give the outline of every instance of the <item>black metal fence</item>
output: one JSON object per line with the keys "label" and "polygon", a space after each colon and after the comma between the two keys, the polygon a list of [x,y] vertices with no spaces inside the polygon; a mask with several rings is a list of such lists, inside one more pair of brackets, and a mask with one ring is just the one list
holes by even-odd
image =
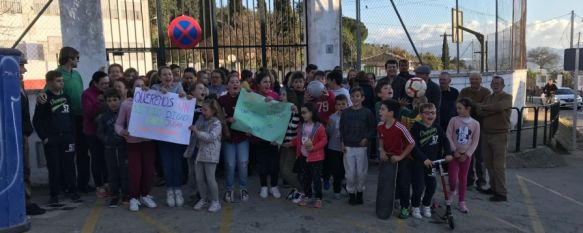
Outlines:
{"label": "black metal fence", "polygon": [[517,121],[516,128],[511,130],[510,138],[509,142],[514,142],[514,145],[508,145],[510,151],[519,152],[523,148],[535,148],[539,145],[547,145],[555,134],[558,128],[560,107],[560,104],[555,103],[550,105],[530,106],[525,106],[521,108],[513,107],[511,111],[516,111]]}
{"label": "black metal fence", "polygon": [[[307,51],[305,1],[295,0],[182,0],[175,1],[165,0],[151,0],[133,4],[124,0],[107,0],[109,12],[104,12],[104,29],[109,63],[117,63],[138,69],[142,73],[163,64],[177,64],[183,67],[193,67],[197,69],[211,69],[221,67],[237,70],[242,69],[256,70],[261,67],[273,69],[284,73],[288,71],[301,69],[306,63]],[[171,45],[167,30],[170,21],[180,15],[191,16],[199,22],[202,30],[202,37],[198,47],[191,49],[181,49]]]}

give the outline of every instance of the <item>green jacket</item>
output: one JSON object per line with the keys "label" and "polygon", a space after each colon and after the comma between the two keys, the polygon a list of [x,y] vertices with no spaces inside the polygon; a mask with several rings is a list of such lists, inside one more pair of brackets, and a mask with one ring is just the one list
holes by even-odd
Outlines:
{"label": "green jacket", "polygon": [[64,80],[64,92],[70,99],[71,108],[72,112],[76,115],[83,115],[82,108],[81,98],[83,90],[83,81],[81,76],[78,71],[74,70],[70,72],[66,71],[61,65],[56,69],[63,74]]}

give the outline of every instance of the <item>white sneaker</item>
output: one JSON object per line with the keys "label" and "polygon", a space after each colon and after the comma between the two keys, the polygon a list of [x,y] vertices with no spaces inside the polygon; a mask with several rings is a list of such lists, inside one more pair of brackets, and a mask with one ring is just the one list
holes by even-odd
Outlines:
{"label": "white sneaker", "polygon": [[265,199],[266,198],[268,197],[268,187],[264,186],[262,187],[261,188],[260,193],[260,197]]}
{"label": "white sneaker", "polygon": [[418,219],[421,219],[422,217],[420,212],[420,208],[418,207],[413,207],[412,210],[412,216]]}
{"label": "white sneaker", "polygon": [[167,193],[167,203],[169,207],[175,207],[176,205],[175,194],[173,190],[168,190]]}
{"label": "white sneaker", "polygon": [[151,208],[156,208],[157,206],[153,199],[154,198],[150,195],[146,195],[148,196],[141,197],[141,203],[145,205],[146,207]]}
{"label": "white sneaker", "polygon": [[423,216],[427,218],[431,218],[432,214],[431,211],[431,207],[429,206],[423,206]]}
{"label": "white sneaker", "polygon": [[220,210],[221,209],[221,205],[219,201],[212,201],[208,210],[210,212],[214,213]]}
{"label": "white sneaker", "polygon": [[281,192],[280,194],[279,190],[277,186],[273,187],[271,187],[269,191],[275,199],[276,198],[281,198]]}
{"label": "white sneaker", "polygon": [[182,193],[182,191],[180,190],[175,190],[174,195],[175,193],[175,201],[176,207],[182,207],[184,203],[184,199]]}
{"label": "white sneaker", "polygon": [[129,203],[129,210],[135,212],[139,211],[139,207],[140,203],[136,198],[132,198]]}
{"label": "white sneaker", "polygon": [[208,203],[207,202],[206,200],[202,199],[200,200],[194,205],[193,209],[196,210],[201,210],[205,207],[206,207]]}
{"label": "white sneaker", "polygon": [[303,193],[298,192],[296,196],[295,196],[293,200],[292,198],[292,203],[297,204],[303,200],[305,196]]}

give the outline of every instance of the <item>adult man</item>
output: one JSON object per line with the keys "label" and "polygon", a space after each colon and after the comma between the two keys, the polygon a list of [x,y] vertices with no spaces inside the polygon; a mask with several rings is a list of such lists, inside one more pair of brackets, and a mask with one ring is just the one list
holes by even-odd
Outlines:
{"label": "adult man", "polygon": [[498,202],[507,200],[507,193],[505,176],[507,141],[508,132],[510,128],[510,119],[512,103],[512,96],[503,91],[504,85],[504,79],[499,76],[494,76],[491,83],[492,94],[488,95],[483,101],[481,105],[477,107],[477,113],[482,119],[481,131],[482,147],[482,152],[484,159],[484,163],[489,172],[490,189],[486,190],[480,190],[480,192],[491,195],[490,201]]}
{"label": "adult man", "polygon": [[[486,88],[481,86],[482,80],[482,76],[478,73],[474,72],[469,75],[470,86],[462,89],[457,99],[466,98],[470,98],[475,106],[477,106],[481,104],[486,96],[488,96],[491,92]],[[468,173],[468,183],[467,181],[468,186],[474,185],[474,180],[479,191],[486,183],[485,174],[483,166],[483,159],[482,155],[481,150],[476,150],[474,154],[474,158],[470,165],[470,169]],[[481,122],[480,117],[472,113],[472,117],[477,120]],[[477,146],[480,147],[480,144]]]}
{"label": "adult man", "polygon": [[[90,159],[86,142],[83,132],[83,113],[82,109],[81,96],[83,92],[83,81],[81,76],[78,71],[74,70],[77,66],[79,62],[80,54],[77,50],[71,47],[64,47],[60,49],[58,60],[59,66],[56,70],[63,74],[64,82],[64,93],[69,97],[71,109],[75,116],[75,125],[76,133],[75,146],[77,179],[77,188],[79,192],[85,193],[94,191],[88,185],[90,174]],[[47,100],[47,95],[43,93],[38,95],[37,102],[44,104]]]}
{"label": "adult man", "polygon": [[558,88],[557,87],[552,79],[548,79],[546,84],[543,88],[543,92],[545,95],[544,104],[552,104],[554,101],[554,95]]}
{"label": "adult man", "polygon": [[451,118],[457,115],[456,108],[456,102],[459,95],[459,91],[456,88],[450,87],[451,80],[449,72],[441,72],[439,80],[439,84],[441,91],[441,105],[439,110],[440,112],[440,124],[443,129],[447,129],[447,127]]}
{"label": "adult man", "polygon": [[20,61],[20,68],[21,90],[20,97],[21,95],[21,110],[22,122],[23,144],[24,170],[24,186],[25,190],[26,210],[26,215],[40,215],[45,213],[47,211],[45,209],[41,208],[36,204],[31,202],[31,187],[30,176],[31,172],[30,170],[29,147],[29,137],[34,131],[31,120],[30,116],[29,101],[24,88],[23,76],[27,71],[24,64],[27,64],[27,60],[22,54]]}
{"label": "adult man", "polygon": [[414,76],[409,73],[409,61],[406,59],[402,59],[400,60],[399,61],[399,72],[398,76],[403,78],[403,79],[407,80]]}
{"label": "adult man", "polygon": [[404,78],[397,75],[398,69],[398,63],[395,59],[390,59],[386,61],[385,66],[387,76],[380,79],[378,83],[382,83],[385,80],[390,84],[393,90],[393,99],[398,100],[404,97],[405,97],[405,90],[404,92],[406,80]]}
{"label": "adult man", "polygon": [[415,71],[416,76],[422,79],[426,82],[427,86],[427,91],[426,89],[425,95],[430,103],[433,103],[438,111],[437,115],[439,118],[440,114],[439,111],[441,104],[441,92],[440,87],[429,78],[429,75],[431,71],[430,67],[426,65],[421,65],[416,68]]}

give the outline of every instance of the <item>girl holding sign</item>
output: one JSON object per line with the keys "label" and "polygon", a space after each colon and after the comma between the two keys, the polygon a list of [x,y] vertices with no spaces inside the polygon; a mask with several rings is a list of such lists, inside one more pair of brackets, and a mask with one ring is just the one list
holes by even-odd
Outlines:
{"label": "girl holding sign", "polygon": [[[253,136],[254,142],[252,146],[259,168],[261,189],[260,194],[260,198],[267,198],[270,192],[274,198],[280,198],[281,194],[278,188],[279,162],[279,157],[278,148],[275,143],[269,142]],[[269,72],[260,72],[256,74],[255,80],[255,92],[265,97],[265,101],[280,100],[280,96],[271,89],[271,78]],[[268,176],[271,178],[270,182],[271,188],[268,189],[267,180]]]}
{"label": "girl holding sign", "polygon": [[[169,207],[181,207],[184,203],[181,187],[183,183],[183,155],[187,146],[169,142],[158,141],[158,147],[166,182],[167,190],[167,203]],[[161,83],[152,85],[152,90],[157,90],[164,94],[167,92],[177,93],[181,98],[186,95],[181,84],[179,83],[175,83],[171,69],[168,67],[161,67],[159,70]]]}
{"label": "girl holding sign", "polygon": [[[223,135],[223,146],[225,166],[226,185],[227,190],[224,197],[225,202],[234,202],[235,196],[233,189],[235,174],[235,168],[237,168],[239,176],[239,186],[240,190],[239,197],[241,201],[247,201],[249,198],[249,194],[247,190],[248,176],[249,146],[249,142],[247,134],[236,130],[231,130],[230,136]],[[224,111],[227,123],[229,127],[235,120],[234,116],[235,108],[241,88],[240,81],[236,75],[230,75],[228,81],[227,88],[228,94],[221,96],[218,100]]]}
{"label": "girl holding sign", "polygon": [[[132,109],[133,102],[132,98],[127,98],[121,105],[115,125],[115,132],[126,139],[127,145],[128,160],[129,180],[129,196],[130,200],[129,207],[131,211],[139,211],[139,205],[144,205],[150,208],[155,208],[157,206],[153,199],[149,194],[151,189],[154,177],[155,145],[152,141],[131,136],[128,131],[129,121]],[[132,93],[136,87],[143,87],[145,82],[141,79],[135,79],[132,85]]]}

